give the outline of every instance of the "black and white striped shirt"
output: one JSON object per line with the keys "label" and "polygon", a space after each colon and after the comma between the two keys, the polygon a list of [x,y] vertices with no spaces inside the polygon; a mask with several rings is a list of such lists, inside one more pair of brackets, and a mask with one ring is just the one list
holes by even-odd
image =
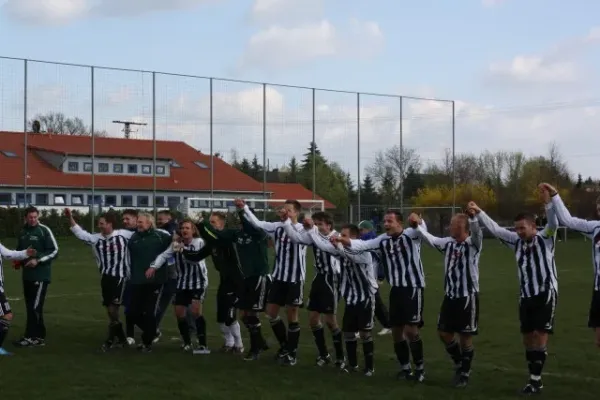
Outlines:
{"label": "black and white striped shirt", "polygon": [[101,274],[124,279],[128,278],[130,273],[130,258],[127,244],[134,232],[129,230],[119,229],[115,230],[109,235],[105,236],[99,233],[89,233],[78,225],[76,225],[70,228],[75,236],[93,248],[97,264]]}
{"label": "black and white striped shirt", "polygon": [[[177,290],[205,290],[208,286],[208,272],[206,264],[204,260],[196,261],[191,261],[185,258],[182,252],[176,251],[172,245],[164,252],[158,256],[151,266],[153,268],[160,268],[172,257],[174,258],[177,275]],[[182,241],[183,250],[193,251],[197,251],[201,249],[205,246],[205,242],[200,238],[193,238],[191,242],[187,244]]]}
{"label": "black and white striped shirt", "polygon": [[[419,233],[414,228],[405,228],[400,235],[391,236],[387,234],[382,234],[376,238],[364,241],[359,239],[351,240],[350,248],[355,252],[359,252],[377,250],[381,251],[382,260],[386,280],[394,287],[417,288],[425,288],[425,278],[420,254],[421,240]],[[424,222],[421,226],[426,229]]]}
{"label": "black and white striped shirt", "polygon": [[[261,229],[267,233],[274,243],[275,251],[275,264],[272,275],[273,279],[279,281],[292,283],[299,282],[304,282],[306,278],[306,252],[307,246],[303,244],[293,242],[285,232],[284,222],[270,222],[260,221],[245,205],[244,212],[244,217],[255,227]],[[296,223],[292,227],[298,231],[303,229],[302,224]]]}
{"label": "black and white striped shirt", "polygon": [[482,248],[483,240],[483,236],[477,219],[469,219],[470,235],[465,241],[460,242],[450,237],[440,238],[432,235],[420,227],[416,229],[424,241],[434,248],[440,251],[444,256],[445,275],[444,284],[445,293],[447,297],[453,299],[466,297],[479,292],[479,260]]}
{"label": "black and white striped shirt", "polygon": [[3,282],[4,278],[3,271],[3,259],[5,258],[9,260],[24,260],[28,258],[27,254],[27,250],[18,251],[10,250],[5,247],[0,243],[0,287],[3,287]]}
{"label": "black and white striped shirt", "polygon": [[317,274],[323,275],[334,276],[340,274],[340,260],[335,255],[321,249],[321,248],[315,244],[320,241],[325,241],[329,243],[330,238],[339,234],[334,230],[327,235],[322,235],[314,225],[312,229],[306,230],[305,229],[297,230],[288,218],[284,225],[285,232],[292,241],[299,244],[309,245],[313,247],[314,261],[315,259],[314,266]]}
{"label": "black and white striped shirt", "polygon": [[579,232],[591,239],[592,245],[592,259],[594,271],[594,291],[600,291],[600,221],[590,221],[574,217],[569,212],[559,195],[554,195],[552,201],[557,217],[561,224],[571,229]]}
{"label": "black and white striped shirt", "polygon": [[536,234],[531,241],[526,241],[520,238],[517,233],[501,227],[483,211],[478,214],[479,221],[496,237],[503,243],[514,250],[516,259],[520,284],[520,298],[528,298],[552,291],[558,292],[557,274],[554,255],[555,251],[555,245],[556,231],[558,227],[558,220],[551,205],[546,205],[546,211],[548,222],[544,229]]}

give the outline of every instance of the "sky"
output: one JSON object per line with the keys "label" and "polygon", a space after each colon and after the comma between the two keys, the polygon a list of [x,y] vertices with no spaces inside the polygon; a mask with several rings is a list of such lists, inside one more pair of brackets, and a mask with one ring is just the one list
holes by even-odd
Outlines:
{"label": "sky", "polygon": [[[230,161],[233,156],[266,159],[271,168],[286,164],[294,156],[300,159],[314,136],[324,156],[338,163],[354,177],[363,176],[378,152],[399,145],[416,149],[424,163],[442,160],[445,149],[454,147],[457,153],[505,150],[534,155],[545,154],[555,142],[573,174],[600,177],[595,161],[600,155],[600,94],[600,2],[581,0],[269,0],[0,0],[0,56],[98,66],[94,69],[34,62],[25,62],[0,58],[0,130],[23,130],[23,119],[50,112],[64,112],[112,135],[123,135],[113,120],[131,120],[149,124],[138,129],[134,137],[185,141],[208,154],[211,148]],[[204,79],[200,76],[299,86],[303,88]],[[148,72],[110,70],[99,67],[123,68]],[[451,101],[416,100],[411,97],[446,99]]]}

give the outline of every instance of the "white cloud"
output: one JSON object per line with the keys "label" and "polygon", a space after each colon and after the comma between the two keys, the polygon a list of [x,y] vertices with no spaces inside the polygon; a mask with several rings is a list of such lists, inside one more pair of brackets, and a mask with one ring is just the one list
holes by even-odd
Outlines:
{"label": "white cloud", "polygon": [[254,34],[250,39],[245,52],[241,60],[241,67],[254,67],[270,69],[278,69],[298,66],[316,59],[329,57],[360,58],[371,57],[381,52],[384,42],[384,35],[376,22],[352,19],[344,26],[335,26],[328,20],[324,19],[318,22],[309,23],[294,27],[286,27],[279,25],[273,25]]}
{"label": "white cloud", "polygon": [[325,0],[254,0],[250,13],[252,21],[261,24],[269,24],[274,23],[286,25],[290,22],[297,23],[318,19],[323,16]]}
{"label": "white cloud", "polygon": [[219,0],[90,0],[6,0],[5,4],[2,6],[9,16],[26,23],[38,25],[65,25],[84,18],[97,17],[136,16],[157,11],[166,10],[187,9]]}

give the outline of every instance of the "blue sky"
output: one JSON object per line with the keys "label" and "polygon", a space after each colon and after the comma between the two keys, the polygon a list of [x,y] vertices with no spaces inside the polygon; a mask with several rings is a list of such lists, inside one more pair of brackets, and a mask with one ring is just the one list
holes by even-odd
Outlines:
{"label": "blue sky", "polygon": [[[453,0],[168,0],[45,0],[0,0],[0,56],[18,57],[280,83],[325,88],[456,99],[456,151],[522,150],[529,154],[544,153],[551,142],[557,143],[573,172],[599,176],[593,163],[600,140],[593,127],[600,126],[600,104],[598,72],[600,65],[600,3],[587,0]],[[262,155],[262,92],[259,86],[215,83],[215,117],[223,122],[215,128],[214,149],[227,154],[234,146],[242,156]],[[157,86],[157,135],[162,138],[180,138],[207,152],[207,82],[161,77]],[[267,154],[273,165],[286,163],[293,155],[299,156],[311,136],[311,92],[271,87],[269,97]],[[28,115],[55,109],[91,120],[88,71],[68,68],[30,65]],[[95,125],[118,135],[110,121],[116,118],[151,119],[151,75],[97,71]],[[317,93],[318,142],[325,152],[353,174],[357,169],[356,96]],[[451,145],[450,106],[431,102],[406,102],[404,106],[404,144],[418,149],[424,160],[439,160],[444,149]],[[361,165],[368,165],[379,151],[399,142],[398,100],[366,97],[361,100]],[[0,129],[16,129],[22,119],[22,67],[16,62],[0,61]],[[152,134],[145,128],[139,133],[144,138]]]}

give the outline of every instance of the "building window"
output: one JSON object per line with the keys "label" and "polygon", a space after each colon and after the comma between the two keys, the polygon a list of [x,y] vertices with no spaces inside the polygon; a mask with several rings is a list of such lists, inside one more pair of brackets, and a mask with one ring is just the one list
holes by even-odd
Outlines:
{"label": "building window", "polygon": [[17,204],[20,205],[28,205],[32,204],[32,195],[31,193],[27,193],[26,197],[24,193],[17,193],[16,200],[17,198]]}
{"label": "building window", "polygon": [[142,174],[146,174],[147,175],[152,173],[152,166],[150,165],[142,165]]}
{"label": "building window", "polygon": [[165,175],[165,166],[156,166],[155,169],[157,175]]}
{"label": "building window", "polygon": [[167,199],[167,205],[169,209],[176,209],[180,204],[180,197],[170,196]]}
{"label": "building window", "polygon": [[81,206],[84,204],[83,201],[83,195],[71,195],[71,205],[77,206]]}
{"label": "building window", "polygon": [[48,205],[48,194],[45,194],[40,193],[36,194],[36,199],[35,203],[38,205]]}
{"label": "building window", "polygon": [[88,195],[87,197],[88,205],[102,205],[102,195],[94,195],[94,198],[92,198],[92,195]]}
{"label": "building window", "polygon": [[108,173],[109,171],[109,164],[107,163],[99,163],[98,166],[98,171],[101,173]]}
{"label": "building window", "polygon": [[128,164],[128,168],[127,172],[130,174],[137,174],[138,172],[138,165],[136,164]]}
{"label": "building window", "polygon": [[137,205],[140,207],[148,207],[149,205],[149,196],[137,196]]}
{"label": "building window", "polygon": [[83,165],[83,171],[86,172],[92,172],[92,163],[90,162],[85,162]]}
{"label": "building window", "polygon": [[10,193],[0,193],[0,205],[11,205],[12,203],[12,194]]}
{"label": "building window", "polygon": [[164,196],[156,196],[154,200],[154,205],[157,207],[165,207],[165,200]]}
{"label": "building window", "polygon": [[66,205],[66,195],[62,194],[55,194],[53,198],[53,204],[56,205]]}
{"label": "building window", "polygon": [[113,173],[123,173],[123,164],[113,164]]}
{"label": "building window", "polygon": [[16,158],[17,156],[17,154],[11,151],[1,151],[1,152],[5,157],[12,158]]}
{"label": "building window", "polygon": [[117,197],[114,195],[106,195],[105,198],[105,206],[117,206]]}
{"label": "building window", "polygon": [[207,169],[209,168],[206,164],[199,161],[195,161],[194,164],[200,168],[203,169]]}
{"label": "building window", "polygon": [[124,207],[133,207],[133,196],[129,195],[122,195],[121,198],[121,206]]}
{"label": "building window", "polygon": [[68,171],[71,172],[78,172],[79,170],[79,162],[73,161],[69,161],[68,164]]}

